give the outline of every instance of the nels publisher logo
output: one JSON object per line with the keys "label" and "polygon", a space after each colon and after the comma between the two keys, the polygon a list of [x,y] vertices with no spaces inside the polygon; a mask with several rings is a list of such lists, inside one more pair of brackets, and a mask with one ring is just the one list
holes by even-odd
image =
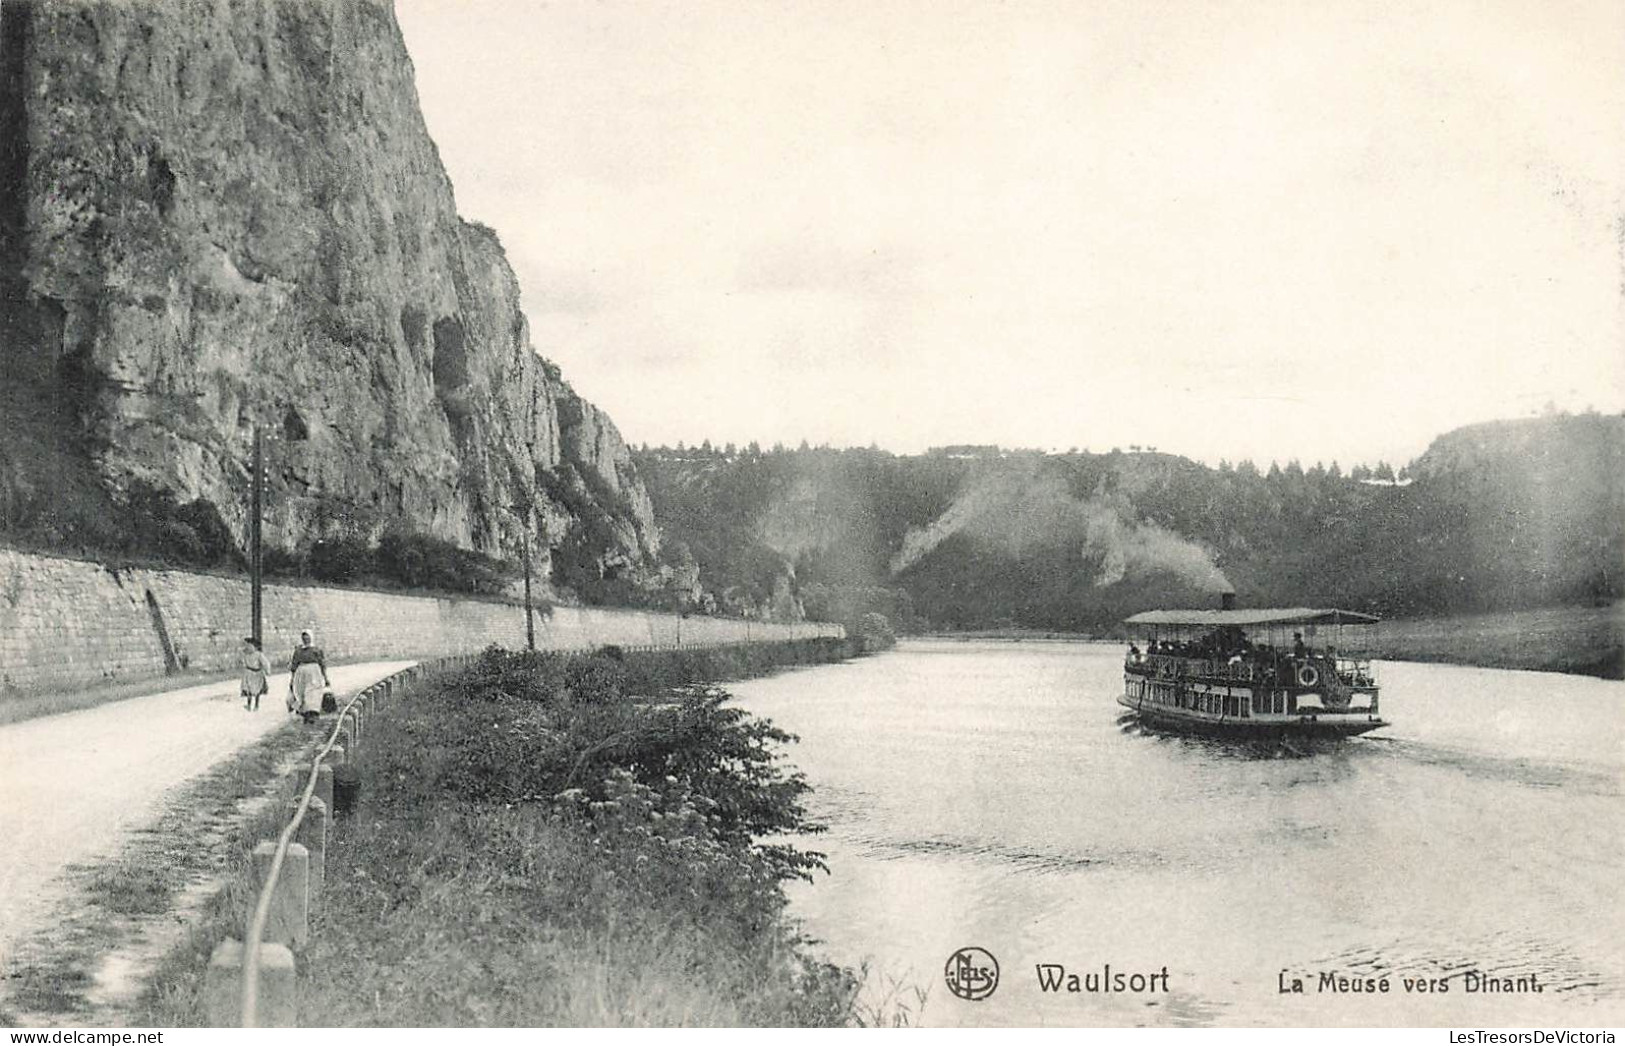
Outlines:
{"label": "nels publisher logo", "polygon": [[984,949],[976,947],[964,947],[952,953],[945,966],[945,979],[949,990],[956,997],[970,1001],[979,1001],[992,995],[999,983],[999,966],[995,957]]}

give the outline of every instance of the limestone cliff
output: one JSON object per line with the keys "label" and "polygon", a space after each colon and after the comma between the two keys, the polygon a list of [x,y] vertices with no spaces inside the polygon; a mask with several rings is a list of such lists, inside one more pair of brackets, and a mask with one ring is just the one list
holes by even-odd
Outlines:
{"label": "limestone cliff", "polygon": [[81,469],[114,498],[136,480],[210,503],[237,534],[245,532],[252,429],[270,432],[267,540],[290,547],[330,533],[374,534],[394,521],[483,551],[508,554],[517,543],[523,506],[533,504],[555,544],[589,503],[610,520],[600,557],[609,567],[647,564],[660,542],[648,498],[613,422],[571,390],[532,347],[515,277],[492,230],[458,219],[452,188],[420,114],[410,62],[390,4],[366,0],[170,0],[121,3],[7,1],[0,26],[0,139],[0,361],[13,405],[9,455],[0,447],[0,470],[11,501],[42,495],[38,463],[66,456],[58,471]]}

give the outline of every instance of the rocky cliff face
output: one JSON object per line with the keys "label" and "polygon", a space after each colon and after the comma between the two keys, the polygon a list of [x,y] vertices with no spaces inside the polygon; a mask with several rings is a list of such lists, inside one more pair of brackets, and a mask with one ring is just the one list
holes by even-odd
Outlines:
{"label": "rocky cliff face", "polygon": [[[0,27],[0,197],[0,302],[5,310],[0,368],[39,408],[38,438],[73,442],[91,475],[115,496],[137,480],[212,503],[234,532],[246,533],[250,450],[255,426],[270,434],[267,540],[290,547],[330,533],[375,533],[394,522],[491,553],[511,552],[522,532],[522,506],[535,505],[552,541],[561,540],[585,499],[611,519],[605,563],[643,565],[659,548],[649,500],[613,422],[575,394],[532,348],[515,278],[493,231],[458,219],[452,189],[418,110],[413,71],[390,5],[369,0],[276,0],[6,3]],[[43,460],[12,432],[10,484],[27,483],[25,462]]]}

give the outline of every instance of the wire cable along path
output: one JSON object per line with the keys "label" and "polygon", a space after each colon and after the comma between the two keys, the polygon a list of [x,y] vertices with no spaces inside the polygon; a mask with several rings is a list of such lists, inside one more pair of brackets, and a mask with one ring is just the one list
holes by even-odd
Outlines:
{"label": "wire cable along path", "polygon": [[[280,834],[250,921],[242,954],[240,999],[242,1028],[259,1028],[259,994],[263,939],[270,916],[273,899],[291,843],[309,810],[325,759],[331,754],[341,734],[348,734],[353,746],[361,734],[360,719],[376,696],[393,697],[398,686],[403,693],[409,680],[423,672],[425,665],[419,664],[400,671],[357,692],[338,713],[333,728],[326,741],[312,759],[309,775],[292,815]],[[472,662],[474,655],[462,655],[434,662],[436,668],[456,667]]]}
{"label": "wire cable along path", "polygon": [[[310,807],[324,761],[331,753],[341,734],[348,734],[353,746],[361,738],[361,711],[378,696],[393,696],[398,685],[404,693],[408,680],[422,672],[424,666],[419,664],[400,671],[355,693],[337,715],[333,728],[326,741],[312,759],[309,775],[292,816],[278,837],[275,850],[252,914],[242,956],[241,1007],[241,1027],[258,1028],[259,986],[263,939],[275,893],[290,845]],[[437,668],[457,667],[471,662],[475,655],[461,655],[434,662]]]}

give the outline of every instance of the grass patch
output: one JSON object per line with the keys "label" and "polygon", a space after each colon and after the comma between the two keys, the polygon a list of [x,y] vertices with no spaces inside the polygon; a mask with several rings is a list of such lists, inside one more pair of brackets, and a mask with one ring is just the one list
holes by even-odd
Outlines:
{"label": "grass patch", "polygon": [[815,959],[784,913],[783,881],[822,869],[821,855],[760,839],[819,830],[800,807],[807,786],[777,755],[789,736],[729,705],[714,680],[840,655],[840,644],[779,644],[709,650],[584,657],[488,653],[477,667],[448,679],[440,693],[390,718],[358,764],[370,789],[363,810],[332,855],[331,918],[311,947],[304,1003],[327,1024],[421,1026],[825,1026],[853,1023],[857,975]]}
{"label": "grass patch", "polygon": [[12,976],[18,982],[9,990],[14,1004],[29,1012],[59,1014],[81,1013],[85,1007],[83,994],[92,982],[90,976],[77,961],[78,956],[68,956],[58,960],[24,967]]}
{"label": "grass patch", "polygon": [[[202,993],[208,962],[215,946],[226,937],[244,938],[250,909],[257,899],[252,889],[252,848],[263,839],[276,837],[288,820],[287,804],[273,801],[247,820],[228,847],[224,863],[221,888],[208,897],[192,926],[178,945],[167,952],[149,975],[124,1024],[133,1027],[203,1026],[205,1022]],[[291,797],[296,785],[290,780],[279,794]]]}
{"label": "grass patch", "polygon": [[175,883],[173,875],[164,867],[130,861],[118,861],[96,868],[90,875],[86,885],[87,899],[92,903],[116,913],[125,915],[156,914],[169,910]]}
{"label": "grass patch", "polygon": [[[301,1020],[311,1026],[785,1026],[908,1023],[908,1009],[859,1010],[857,973],[819,960],[786,914],[782,882],[820,870],[822,856],[775,841],[791,833],[817,832],[800,805],[807,786],[779,755],[789,736],[727,704],[714,682],[787,665],[837,660],[850,649],[841,641],[806,641],[693,651],[587,655],[487,653],[474,667],[425,684],[373,722],[353,764],[364,786],[357,811],[339,820],[328,844],[326,894],[299,966]],[[154,977],[134,1022],[167,1027],[202,1025],[201,990],[210,948],[240,925],[248,900],[221,897],[208,920]]]}
{"label": "grass patch", "polygon": [[721,902],[670,880],[673,864],[650,855],[641,863],[620,846],[558,822],[538,805],[473,809],[458,803],[418,810],[414,831],[403,834],[395,818],[357,825],[330,857],[345,872],[329,895],[334,909],[309,952],[301,989],[301,1009],[316,1023],[350,1026],[651,1026],[829,1025],[846,1023],[855,982],[848,974],[805,957],[790,929],[766,913],[740,921],[747,908],[720,912]]}

